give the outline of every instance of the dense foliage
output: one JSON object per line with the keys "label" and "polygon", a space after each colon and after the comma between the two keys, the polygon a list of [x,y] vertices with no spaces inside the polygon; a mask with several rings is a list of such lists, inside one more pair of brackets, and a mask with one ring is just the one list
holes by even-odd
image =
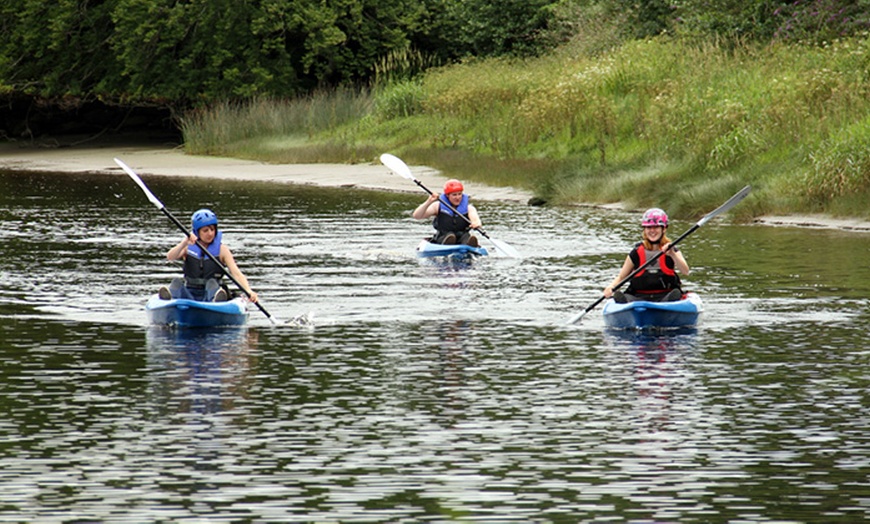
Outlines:
{"label": "dense foliage", "polygon": [[[502,0],[252,0],[241,2],[234,0],[0,0],[0,94],[24,94],[51,100],[100,100],[111,103],[164,105],[187,107],[204,102],[247,99],[253,96],[295,97],[325,87],[366,85],[374,78],[376,65],[391,53],[412,51],[424,54],[431,63],[445,64],[469,57],[535,56],[585,31],[610,30],[620,42],[669,32],[701,37],[720,36],[760,39],[783,38],[819,39],[855,34],[867,28],[870,0]],[[583,28],[577,20],[593,21]]]}
{"label": "dense foliage", "polygon": [[243,2],[232,0],[61,0],[1,0],[0,5],[0,87],[5,93],[16,92],[47,98],[95,98],[111,102],[190,105],[202,101],[241,99],[257,95],[293,97],[321,87],[368,83],[371,79],[376,62],[390,53],[416,47],[444,62],[470,55],[531,54],[537,51],[536,35],[547,26],[547,0],[509,0],[496,9],[491,2],[480,0],[255,0]]}
{"label": "dense foliage", "polygon": [[416,0],[293,0],[260,0],[242,3],[232,0],[110,0],[99,2],[80,0],[3,0],[0,15],[3,25],[0,38],[0,82],[8,89],[49,97],[97,97],[111,101],[188,103],[197,101],[249,96],[261,93],[292,96],[319,86],[366,79],[374,61],[389,50],[409,45],[409,30],[419,18],[420,7]]}

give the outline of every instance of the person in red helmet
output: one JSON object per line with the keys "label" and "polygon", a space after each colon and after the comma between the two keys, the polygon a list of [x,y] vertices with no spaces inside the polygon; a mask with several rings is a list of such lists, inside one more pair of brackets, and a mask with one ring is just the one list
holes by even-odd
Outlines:
{"label": "person in red helmet", "polygon": [[464,187],[460,181],[452,179],[445,183],[442,194],[431,193],[429,198],[415,209],[412,216],[419,220],[434,217],[433,224],[436,230],[436,235],[429,240],[434,243],[445,244],[465,244],[475,247],[479,247],[479,241],[476,236],[471,234],[471,230],[483,226],[475,206],[470,204],[468,195],[464,193]]}
{"label": "person in red helmet", "polygon": [[[677,272],[688,275],[690,271],[689,267],[678,247],[672,245],[665,233],[668,225],[668,216],[662,209],[653,208],[646,211],[641,219],[642,233],[642,242],[636,244],[627,257],[617,277],[603,291],[604,296],[622,303],[639,300],[658,301],[676,301],[682,298],[681,280]],[[666,252],[658,260],[630,279],[628,288],[624,293],[612,288],[626,278],[636,269],[661,251]]]}

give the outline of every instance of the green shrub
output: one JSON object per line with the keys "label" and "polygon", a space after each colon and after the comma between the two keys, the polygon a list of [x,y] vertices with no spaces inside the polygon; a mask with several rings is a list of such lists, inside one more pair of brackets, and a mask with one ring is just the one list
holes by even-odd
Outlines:
{"label": "green shrub", "polygon": [[390,84],[378,90],[374,97],[373,104],[373,115],[380,120],[386,120],[409,117],[422,111],[424,95],[424,91],[420,82],[415,80],[406,80]]}
{"label": "green shrub", "polygon": [[[273,137],[260,142],[292,148],[321,147],[321,159],[346,152],[350,159],[362,158],[382,150],[413,152],[413,158],[470,178],[533,188],[540,196],[558,202],[622,199],[640,205],[667,203],[686,215],[711,209],[744,184],[754,183],[752,212],[833,209],[834,200],[870,193],[870,163],[867,152],[870,133],[870,40],[861,38],[832,42],[824,47],[779,42],[768,46],[659,37],[626,43],[596,56],[579,53],[573,45],[541,58],[473,60],[433,69],[413,79],[395,80],[375,88],[374,95],[339,90],[300,100],[256,102],[249,107],[216,106],[222,118],[205,113],[189,135],[211,128],[201,147],[211,152],[234,140],[251,141],[253,136]],[[859,209],[855,201],[839,210]]]}
{"label": "green shrub", "polygon": [[855,193],[866,193],[870,187],[870,115],[837,133],[829,139],[825,140],[809,155],[810,169],[805,179],[805,191],[808,198],[816,204],[825,204],[834,199]]}

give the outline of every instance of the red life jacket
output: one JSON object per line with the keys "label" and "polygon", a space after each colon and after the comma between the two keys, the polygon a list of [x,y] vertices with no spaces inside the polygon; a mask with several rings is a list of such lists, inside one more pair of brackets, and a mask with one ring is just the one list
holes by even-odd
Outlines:
{"label": "red life jacket", "polygon": [[[678,289],[682,286],[680,278],[676,273],[673,259],[664,254],[658,258],[658,268],[654,271],[650,271],[648,266],[639,272],[631,279],[627,293],[637,295],[651,295],[655,294],[666,293],[674,289]],[[641,242],[635,248],[631,253],[637,253],[638,260],[636,267],[642,267],[646,262],[646,250]]]}

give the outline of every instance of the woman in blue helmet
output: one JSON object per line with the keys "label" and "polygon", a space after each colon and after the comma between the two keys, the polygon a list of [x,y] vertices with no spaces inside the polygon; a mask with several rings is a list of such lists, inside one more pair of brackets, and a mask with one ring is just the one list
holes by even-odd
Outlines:
{"label": "woman in blue helmet", "polygon": [[479,228],[482,224],[478,213],[474,205],[469,203],[469,196],[464,193],[464,187],[460,181],[452,179],[446,182],[442,195],[431,193],[428,199],[414,210],[412,217],[419,220],[434,217],[433,224],[436,230],[436,235],[429,241],[440,244],[465,244],[475,247],[479,247],[479,240],[469,231]]}
{"label": "woman in blue helmet", "polygon": [[218,302],[228,300],[229,294],[226,286],[222,285],[223,269],[203,251],[203,247],[221,263],[247,292],[251,301],[256,303],[257,295],[250,287],[246,278],[235,262],[232,252],[222,241],[222,232],[217,229],[218,219],[214,212],[208,209],[201,209],[193,213],[191,220],[193,233],[167,252],[167,257],[169,261],[183,260],[184,278],[175,278],[169,287],[161,287],[158,293],[161,299],[182,298],[203,301],[213,301]]}
{"label": "woman in blue helmet", "polygon": [[[622,303],[639,300],[658,301],[676,301],[682,298],[681,280],[677,272],[688,275],[690,271],[689,267],[678,247],[672,245],[665,233],[668,225],[668,216],[662,209],[653,208],[646,211],[642,217],[642,242],[636,244],[627,257],[617,277],[603,291],[604,296]],[[658,260],[631,278],[628,289],[623,293],[612,288],[626,278],[636,269],[661,251],[665,253]]]}

